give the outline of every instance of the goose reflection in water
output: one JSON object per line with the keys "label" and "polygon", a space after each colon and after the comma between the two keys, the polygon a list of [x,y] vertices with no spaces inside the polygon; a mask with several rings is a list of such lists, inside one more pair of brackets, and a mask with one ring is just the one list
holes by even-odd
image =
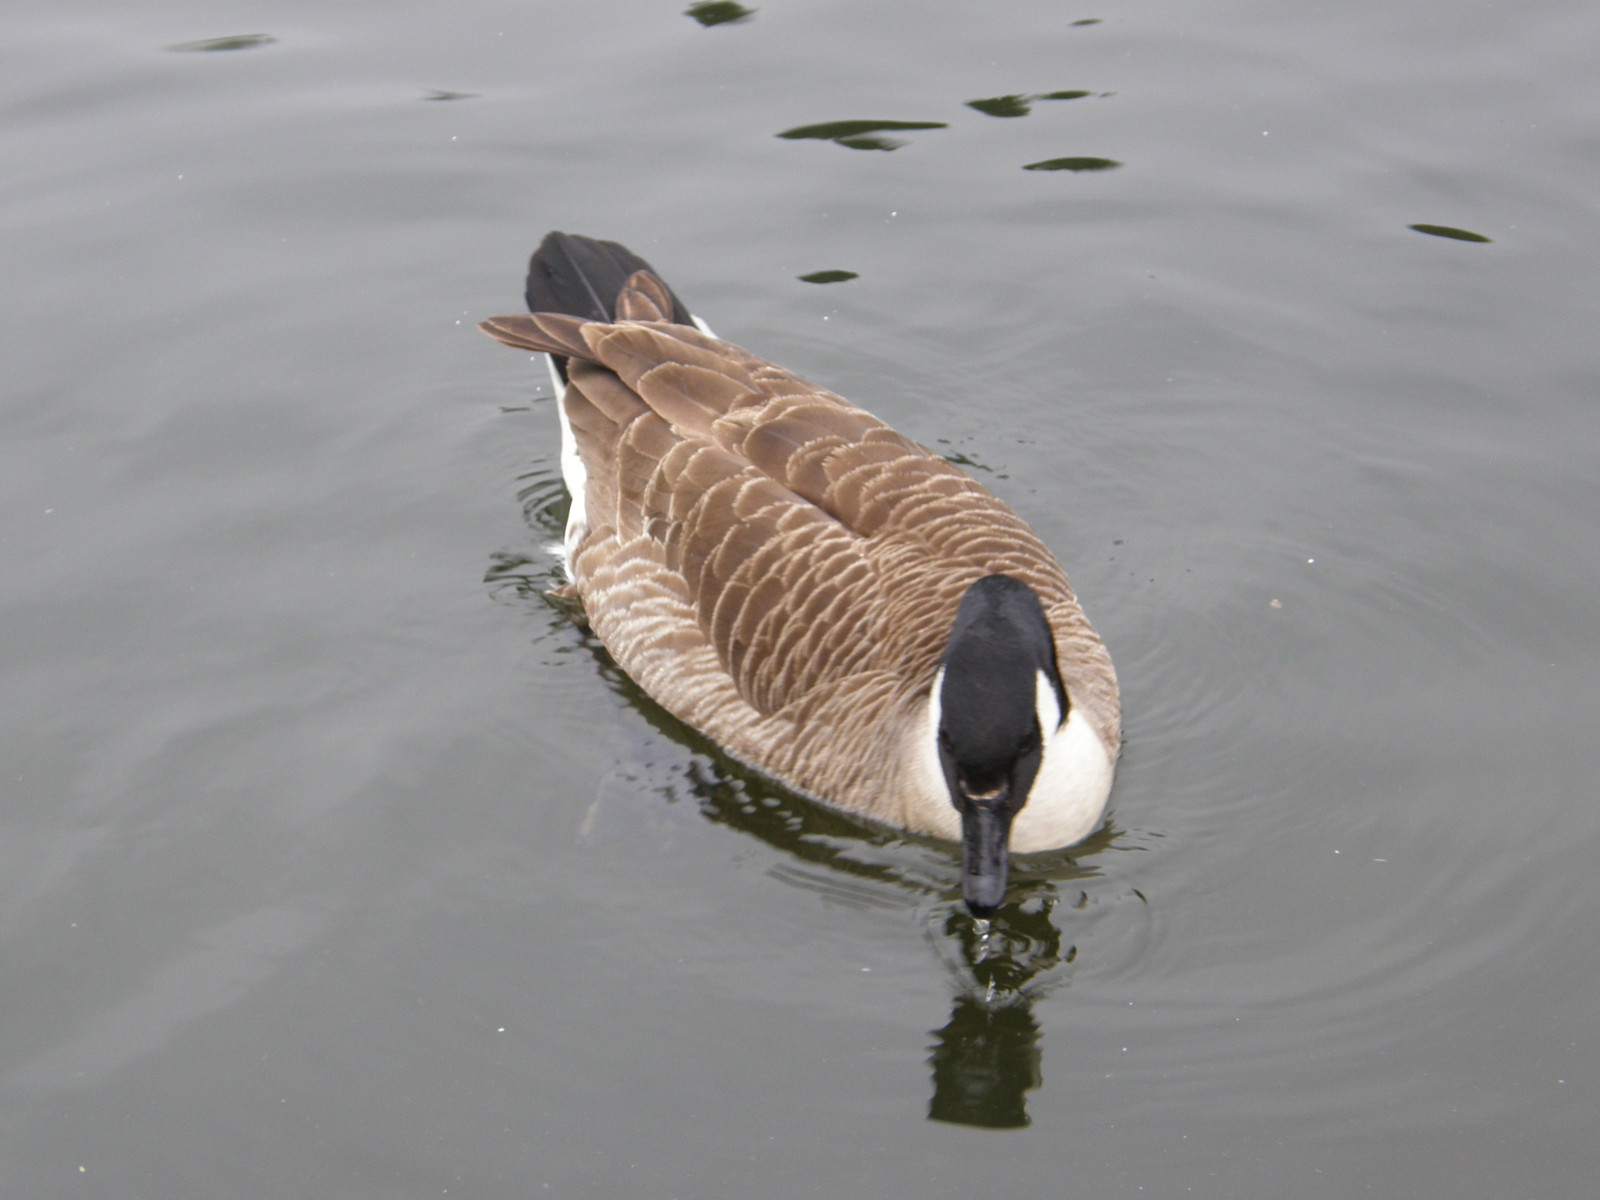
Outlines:
{"label": "goose reflection in water", "polygon": [[[1038,865],[1019,860],[1009,900],[986,919],[975,917],[962,901],[958,882],[959,862],[954,850],[893,832],[867,831],[847,817],[800,797],[775,796],[766,785],[698,765],[689,774],[704,817],[757,837],[797,860],[769,871],[774,878],[855,908],[904,908],[907,898],[917,907],[930,906],[925,933],[952,980],[950,1011],[942,1027],[930,1030],[932,1089],[927,1115],[930,1120],[994,1129],[1027,1127],[1026,1093],[1042,1085],[1040,1029],[1033,1012],[1035,1002],[1066,985],[1079,949],[1063,931],[1085,915],[1091,899],[1081,885],[1098,877],[1098,870],[1059,853],[1037,856]],[[1118,833],[1109,825],[1073,850],[1076,859],[1107,849]]]}
{"label": "goose reflection in water", "polygon": [[[850,818],[806,799],[775,792],[766,781],[746,776],[739,767],[707,757],[698,760],[687,775],[704,817],[762,839],[795,860],[768,871],[773,878],[854,908],[874,909],[930,906],[925,934],[953,981],[950,1008],[945,1024],[930,1031],[932,1090],[927,1112],[929,1120],[993,1129],[1027,1127],[1026,1093],[1042,1086],[1040,1028],[1032,1010],[1036,1001],[1066,985],[1079,949],[1064,933],[1091,903],[1082,885],[1098,876],[1098,870],[1075,860],[1110,847],[1118,832],[1110,825],[1073,848],[1075,859],[1056,853],[1018,862],[1009,900],[986,919],[975,917],[961,900],[958,857],[952,849],[893,831],[869,831]],[[697,737],[680,725],[685,741]]]}
{"label": "goose reflection in water", "polygon": [[[948,909],[941,929],[932,935],[958,982],[948,1022],[934,1033],[932,1052],[933,1093],[928,1119],[985,1128],[1022,1128],[1029,1124],[1024,1095],[1042,1084],[1039,1026],[1032,1012],[1034,1000],[1066,983],[1066,972],[1077,956],[1076,945],[1062,946],[1063,934],[1052,914],[1060,905],[1059,885],[1072,876],[1086,877],[1093,872],[1072,864],[1053,879],[1034,880],[1018,889],[1020,901],[1003,906],[985,921],[959,906]],[[1075,908],[1087,905],[1087,892],[1078,891]],[[1109,842],[1111,835],[1104,832],[1093,840]]]}

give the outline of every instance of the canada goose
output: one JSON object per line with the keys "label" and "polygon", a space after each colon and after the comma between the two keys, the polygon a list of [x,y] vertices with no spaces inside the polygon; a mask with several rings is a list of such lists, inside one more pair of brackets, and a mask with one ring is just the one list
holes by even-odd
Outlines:
{"label": "canada goose", "polygon": [[1017,515],[960,470],[841,398],[711,335],[644,261],[617,243],[551,232],[530,261],[525,293],[532,316],[493,317],[479,327],[506,345],[549,354],[562,422],[562,472],[572,500],[564,543],[568,576],[590,624],[619,665],[655,700],[751,767],[824,803],[963,845],[963,896],[973,913],[986,917],[1004,900],[1010,854],[1073,845],[1099,825],[1121,743],[1119,700],[1113,665],[1053,555]]}

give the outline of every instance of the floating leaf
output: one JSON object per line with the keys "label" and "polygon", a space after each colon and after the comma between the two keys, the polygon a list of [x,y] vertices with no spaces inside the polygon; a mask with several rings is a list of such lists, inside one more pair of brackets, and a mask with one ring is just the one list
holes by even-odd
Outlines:
{"label": "floating leaf", "polygon": [[1071,100],[1088,97],[1091,93],[1085,90],[1065,90],[1039,95],[1033,98],[1044,100]]}
{"label": "floating leaf", "polygon": [[1033,171],[1055,171],[1064,170],[1077,172],[1107,170],[1119,167],[1124,164],[1106,158],[1079,156],[1071,156],[1045,160],[1025,165],[1023,169]]}
{"label": "floating leaf", "polygon": [[214,52],[250,49],[275,43],[277,39],[267,34],[249,34],[215,38],[170,45],[167,49],[178,52]]}
{"label": "floating leaf", "polygon": [[1493,240],[1486,236],[1459,228],[1430,224],[1413,224],[1408,227],[1415,231],[1433,236],[1475,243],[1489,243]]}
{"label": "floating leaf", "polygon": [[1071,26],[1087,26],[1101,23],[1102,19],[1096,18],[1081,19],[1071,22]]}
{"label": "floating leaf", "polygon": [[840,269],[818,271],[797,277],[800,281],[818,284],[822,284],[842,282],[858,278],[859,273]]}
{"label": "floating leaf", "polygon": [[683,13],[706,27],[727,23],[741,22],[749,19],[756,11],[732,0],[697,0]]}
{"label": "floating leaf", "polygon": [[884,131],[908,131],[946,128],[948,124],[941,122],[923,122],[856,120],[845,120],[797,127],[778,133],[776,137],[794,140],[807,139],[832,141],[849,148],[861,150],[893,150],[906,143],[897,139],[873,136]]}

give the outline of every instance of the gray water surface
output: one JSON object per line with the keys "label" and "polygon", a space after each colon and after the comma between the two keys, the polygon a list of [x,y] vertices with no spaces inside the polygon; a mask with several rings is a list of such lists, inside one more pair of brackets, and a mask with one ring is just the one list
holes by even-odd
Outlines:
{"label": "gray water surface", "polygon": [[[617,4],[19,3],[1,55],[5,387],[0,390],[0,1194],[19,1197],[590,1196],[1559,1197],[1593,1193],[1600,1113],[1599,476],[1599,12],[1587,4],[835,4]],[[651,706],[546,598],[563,510],[554,419],[541,367],[475,333],[477,319],[518,309],[525,256],[551,227],[628,241],[723,335],[846,395],[963,465],[1020,511],[1062,558],[1121,671],[1128,741],[1107,830],[1074,852],[1031,859],[987,943],[955,903],[956,858],[939,845],[868,829],[775,791]]]}

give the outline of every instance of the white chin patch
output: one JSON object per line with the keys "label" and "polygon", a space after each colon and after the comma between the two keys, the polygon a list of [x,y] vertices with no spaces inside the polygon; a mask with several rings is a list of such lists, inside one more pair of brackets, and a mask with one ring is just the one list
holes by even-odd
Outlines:
{"label": "white chin patch", "polygon": [[1099,825],[1111,787],[1112,765],[1101,737],[1076,707],[1070,710],[1066,723],[1057,728],[1043,724],[1046,711],[1060,714],[1053,688],[1048,688],[1048,706],[1043,685],[1037,701],[1044,735],[1044,756],[1027,800],[1013,822],[1010,845],[1013,851],[1024,853],[1061,848],[1082,840]]}
{"label": "white chin patch", "polygon": [[1044,672],[1040,671],[1036,673],[1036,715],[1042,738],[1048,740],[1061,722],[1061,709],[1055,688]]}

